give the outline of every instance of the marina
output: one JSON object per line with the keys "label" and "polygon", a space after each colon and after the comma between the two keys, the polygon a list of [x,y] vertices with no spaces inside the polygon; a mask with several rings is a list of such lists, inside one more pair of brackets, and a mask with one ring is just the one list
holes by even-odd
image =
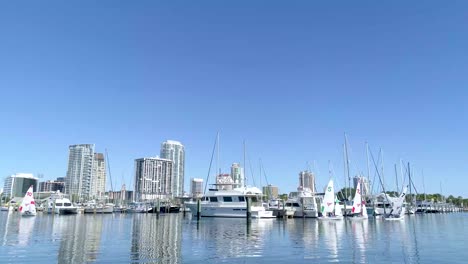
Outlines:
{"label": "marina", "polygon": [[288,260],[298,263],[348,262],[359,263],[431,263],[462,262],[468,255],[464,249],[464,240],[468,233],[464,228],[468,223],[468,213],[446,214],[424,214],[407,216],[404,221],[387,221],[372,217],[367,221],[321,221],[312,218],[278,219],[254,219],[250,221],[232,218],[202,218],[199,222],[189,214],[163,214],[159,217],[154,214],[86,214],[64,215],[41,213],[34,217],[23,218],[16,212],[0,212],[0,228],[1,242],[0,253],[3,262],[26,262],[26,258],[33,258],[35,263],[98,263],[102,262],[123,263],[220,263],[283,263]]}

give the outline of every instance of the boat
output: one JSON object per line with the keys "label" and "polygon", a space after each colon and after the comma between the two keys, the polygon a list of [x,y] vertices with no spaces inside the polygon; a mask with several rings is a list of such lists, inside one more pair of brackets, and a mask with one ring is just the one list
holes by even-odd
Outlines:
{"label": "boat", "polygon": [[78,208],[72,204],[70,200],[63,195],[65,194],[60,193],[60,191],[55,192],[57,193],[52,194],[49,198],[47,202],[47,212],[50,214],[77,214],[78,212]]}
{"label": "boat", "polygon": [[26,193],[24,198],[23,199],[19,208],[19,212],[21,213],[21,216],[33,216],[37,215],[35,202],[33,194],[33,186],[30,186]]}
{"label": "boat", "polygon": [[305,187],[298,187],[298,191],[296,197],[289,198],[285,203],[285,209],[289,209],[295,212],[293,215],[295,217],[318,218],[318,212],[316,198],[315,194],[309,188]]}
{"label": "boat", "polygon": [[403,206],[407,188],[405,186],[405,188],[398,198],[394,200],[392,208],[389,214],[385,215],[384,218],[386,220],[403,220],[405,216],[405,210],[404,206]]}
{"label": "boat", "polygon": [[[246,186],[232,189],[226,188],[227,189],[219,188],[219,185],[227,185],[225,184],[212,184],[213,188],[210,188],[208,193],[202,197],[200,203],[201,209],[200,213],[202,217],[219,217],[242,218],[247,217],[247,199],[251,200],[252,204],[250,205],[251,215],[252,218],[274,218],[273,211],[266,209],[262,202],[262,193],[258,188]],[[185,202],[186,207],[189,208],[193,215],[197,215],[197,207],[198,201],[193,200]]]}
{"label": "boat", "polygon": [[127,209],[126,210],[127,213],[147,213],[151,211],[152,210],[152,206],[148,203],[144,202],[134,202],[136,203],[131,203]]}
{"label": "boat", "polygon": [[343,219],[342,209],[340,205],[339,206],[339,201],[336,197],[334,191],[333,181],[331,178],[326,189],[321,208],[321,213],[322,215],[317,219],[322,220],[339,220]]}
{"label": "boat", "polygon": [[113,213],[114,209],[114,204],[110,203],[102,204],[101,203],[99,204],[94,201],[90,201],[84,208],[83,213],[95,213],[93,214],[100,213]]}
{"label": "boat", "polygon": [[351,211],[352,217],[349,217],[350,220],[364,220],[368,219],[367,210],[365,203],[362,199],[361,184],[361,180],[359,180],[356,187],[355,195],[353,201],[353,206]]}

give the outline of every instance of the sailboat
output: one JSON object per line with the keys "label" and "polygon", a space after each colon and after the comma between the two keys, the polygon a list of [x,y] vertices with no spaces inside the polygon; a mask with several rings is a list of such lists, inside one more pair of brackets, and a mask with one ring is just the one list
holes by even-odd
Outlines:
{"label": "sailboat", "polygon": [[361,184],[361,180],[359,180],[356,189],[355,195],[353,200],[353,204],[352,211],[353,217],[348,218],[351,220],[363,220],[368,219],[367,210],[365,204],[365,203],[362,199]]}
{"label": "sailboat", "polygon": [[19,208],[19,210],[22,216],[35,216],[36,214],[36,208],[35,201],[33,195],[33,186],[30,186],[25,196],[22,201],[21,205]]}
{"label": "sailboat", "polygon": [[322,216],[317,218],[320,220],[339,220],[343,218],[343,216],[339,202],[335,195],[334,190],[333,180],[331,178],[329,182],[330,183],[328,183],[322,204],[321,209]]}
{"label": "sailboat", "polygon": [[405,187],[403,191],[400,195],[393,203],[392,209],[391,210],[389,214],[385,215],[385,220],[403,220],[405,215],[405,213],[403,205],[407,189],[407,187]]}

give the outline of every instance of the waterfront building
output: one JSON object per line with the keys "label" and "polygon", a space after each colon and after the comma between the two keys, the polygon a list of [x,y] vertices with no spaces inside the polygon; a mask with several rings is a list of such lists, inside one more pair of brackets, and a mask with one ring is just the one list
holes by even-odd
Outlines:
{"label": "waterfront building", "polygon": [[218,176],[217,174],[216,180],[217,188],[220,190],[232,190],[234,182],[230,174],[219,174]]}
{"label": "waterfront building", "polygon": [[[63,193],[65,189],[65,182],[61,181],[58,181],[59,178],[56,179],[58,180],[50,180],[43,182],[39,182],[39,186],[38,191],[41,192],[54,192],[59,191]],[[63,179],[63,177],[60,178]]]}
{"label": "waterfront building", "polygon": [[16,200],[17,199],[22,199],[31,185],[33,186],[33,191],[36,192],[38,185],[38,179],[33,174],[25,173],[16,173],[6,178],[4,184],[3,192],[3,196],[9,198]]}
{"label": "waterfront building", "polygon": [[93,198],[102,198],[105,192],[106,182],[106,168],[105,164],[104,155],[101,153],[95,153],[94,156],[93,163],[93,167],[91,181],[91,189],[90,196]]}
{"label": "waterfront building", "polygon": [[75,145],[69,145],[69,153],[68,166],[65,184],[65,193],[70,195],[72,201],[76,201],[78,199],[83,200],[88,199],[91,193],[91,181],[93,168],[94,152],[95,144],[79,144]]}
{"label": "waterfront building", "polygon": [[183,195],[184,191],[184,182],[185,160],[185,153],[184,146],[180,142],[171,140],[167,140],[161,144],[161,148],[160,153],[161,158],[171,160],[173,164],[172,169],[171,189],[170,193],[172,194],[172,197],[178,197]]}
{"label": "waterfront building", "polygon": [[299,187],[305,188],[309,188],[312,192],[315,192],[315,177],[313,173],[307,170],[305,171],[301,171],[299,174]]}
{"label": "waterfront building", "polygon": [[361,181],[362,190],[362,194],[366,195],[369,194],[370,194],[370,184],[368,178],[361,176],[355,176],[353,179],[354,188],[358,187],[357,186],[357,182],[358,183],[360,179]]}
{"label": "waterfront building", "polygon": [[192,178],[191,181],[191,191],[192,197],[196,198],[202,196],[204,191],[203,188],[203,179],[197,178]]}
{"label": "waterfront building", "polygon": [[158,198],[170,198],[174,197],[173,190],[173,184],[172,182],[173,178],[172,174],[173,170],[173,164],[172,160],[155,157],[150,157],[146,158],[135,159],[135,173],[134,184],[135,188],[133,198],[134,201],[147,201],[154,200]]}
{"label": "waterfront building", "polygon": [[235,187],[242,187],[245,185],[244,176],[244,170],[240,165],[239,163],[233,163],[231,167],[231,175],[230,175],[235,185]]}
{"label": "waterfront building", "polygon": [[263,191],[262,189],[263,195],[264,195],[268,198],[266,199],[277,199],[279,195],[278,187],[270,184],[268,185],[263,187]]}
{"label": "waterfront building", "polygon": [[125,204],[131,202],[133,198],[133,191],[129,190],[126,190],[126,186],[127,185],[123,184],[120,191],[109,191],[107,194],[109,198],[110,199],[114,201],[114,203],[119,204]]}

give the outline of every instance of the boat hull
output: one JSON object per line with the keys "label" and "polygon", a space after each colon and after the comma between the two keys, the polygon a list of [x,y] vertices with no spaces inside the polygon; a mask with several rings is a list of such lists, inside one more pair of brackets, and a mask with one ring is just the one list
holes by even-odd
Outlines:
{"label": "boat hull", "polygon": [[[218,206],[205,203],[201,203],[201,217],[216,217],[239,218],[247,218],[247,210],[245,205],[234,206]],[[251,218],[274,218],[273,211],[268,211],[263,207],[251,206]],[[193,202],[184,204],[189,208],[192,214],[195,215],[197,214],[197,203]]]}

